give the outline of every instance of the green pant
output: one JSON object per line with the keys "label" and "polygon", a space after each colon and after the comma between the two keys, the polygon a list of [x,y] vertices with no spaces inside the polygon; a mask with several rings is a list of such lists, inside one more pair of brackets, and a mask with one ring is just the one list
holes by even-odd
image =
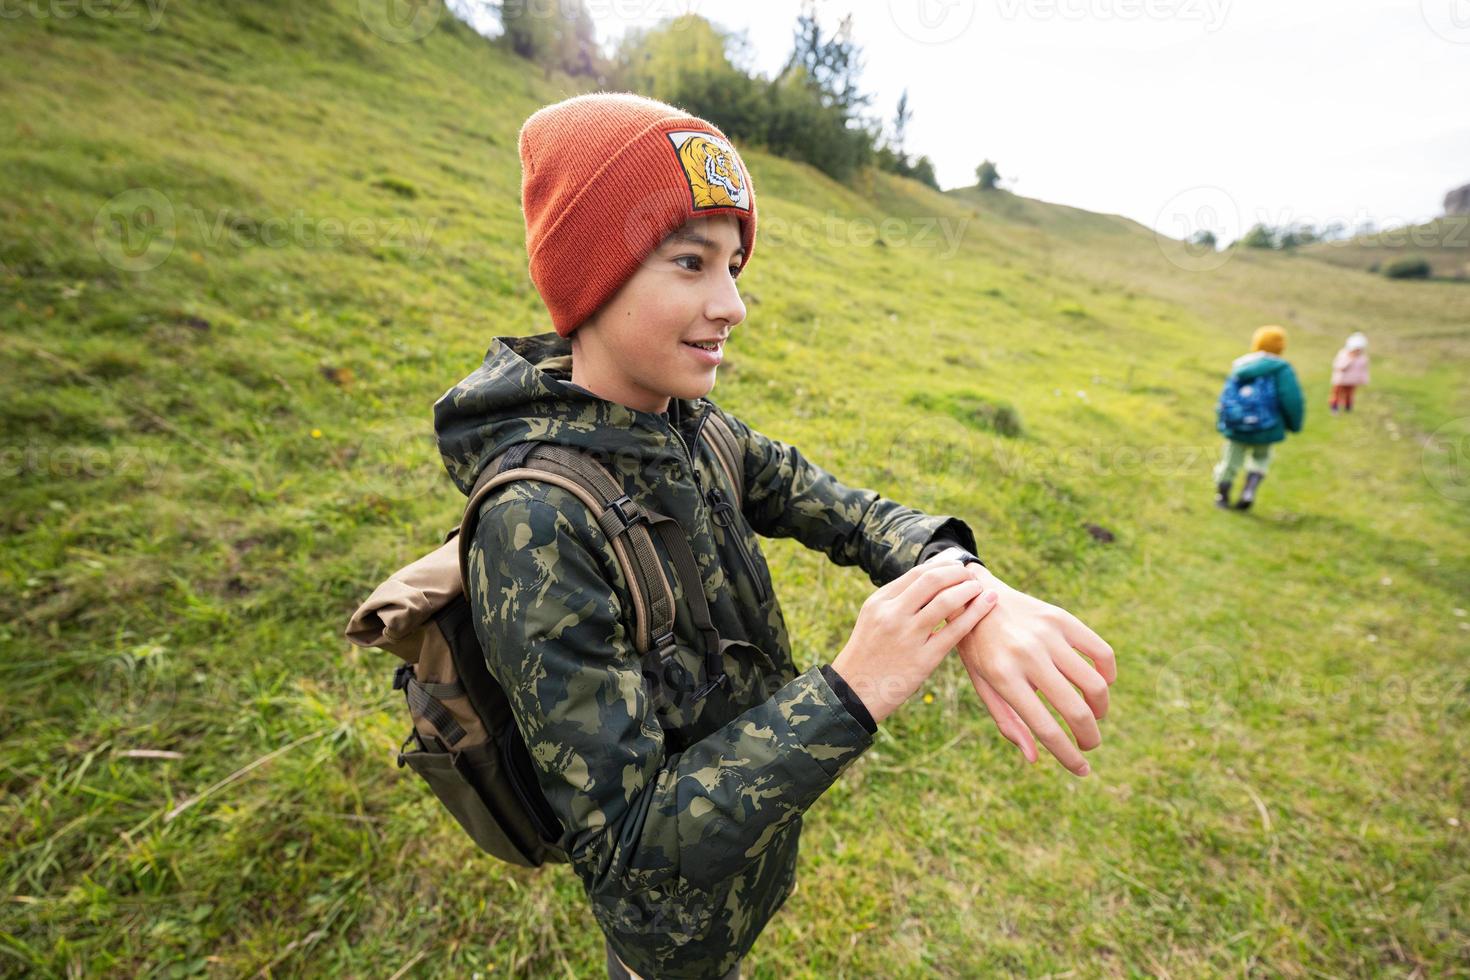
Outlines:
{"label": "green pant", "polygon": [[1275,443],[1251,444],[1226,439],[1220,461],[1214,467],[1214,476],[1217,484],[1232,483],[1243,462],[1247,471],[1265,474],[1270,463]]}

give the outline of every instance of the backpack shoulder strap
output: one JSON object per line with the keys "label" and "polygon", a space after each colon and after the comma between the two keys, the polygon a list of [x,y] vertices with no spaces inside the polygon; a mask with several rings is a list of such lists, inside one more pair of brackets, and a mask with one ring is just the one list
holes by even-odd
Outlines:
{"label": "backpack shoulder strap", "polygon": [[499,487],[515,480],[530,479],[557,485],[577,497],[590,511],[609,540],[633,595],[635,647],[641,655],[673,636],[674,594],[654,551],[646,515],[599,462],[578,450],[547,443],[526,442],[517,444],[484,466],[469,496],[459,532],[460,573],[467,583],[469,546],[474,537],[482,503]]}
{"label": "backpack shoulder strap", "polygon": [[599,461],[579,449],[548,443],[527,442],[515,445],[485,466],[471,491],[459,533],[460,574],[468,582],[468,553],[483,501],[496,488],[512,480],[533,479],[556,484],[574,494],[596,516],[598,525],[611,543],[632,592],[635,619],[634,644],[639,655],[652,655],[662,664],[671,653],[674,642],[674,594],[652,542],[652,532],[658,533],[671,557],[694,621],[704,641],[707,681],[694,693],[697,699],[725,681],[720,650],[722,644],[711,618],[701,576],[684,530],[675,519],[636,503]]}
{"label": "backpack shoulder strap", "polygon": [[701,438],[711,446],[735,493],[734,505],[737,511],[742,509],[743,495],[743,456],[737,438],[719,410],[713,407],[700,431]]}

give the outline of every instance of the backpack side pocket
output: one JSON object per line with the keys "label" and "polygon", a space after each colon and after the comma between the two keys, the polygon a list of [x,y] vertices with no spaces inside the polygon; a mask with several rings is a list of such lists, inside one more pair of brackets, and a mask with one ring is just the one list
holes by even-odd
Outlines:
{"label": "backpack side pocket", "polygon": [[501,773],[501,760],[494,744],[487,742],[455,752],[423,750],[399,753],[398,764],[410,768],[425,780],[444,806],[482,849],[500,859],[524,867],[538,867],[546,860],[540,842],[526,839],[516,829],[523,821],[512,821],[506,816],[519,807],[519,801],[504,792],[507,784]]}

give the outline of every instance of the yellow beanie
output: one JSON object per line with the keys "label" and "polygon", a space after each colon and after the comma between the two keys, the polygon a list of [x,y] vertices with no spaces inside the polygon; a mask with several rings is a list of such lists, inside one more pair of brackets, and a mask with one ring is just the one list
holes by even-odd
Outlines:
{"label": "yellow beanie", "polygon": [[1264,351],[1279,355],[1283,352],[1286,342],[1286,335],[1282,326],[1268,325],[1257,328],[1252,337],[1251,351]]}

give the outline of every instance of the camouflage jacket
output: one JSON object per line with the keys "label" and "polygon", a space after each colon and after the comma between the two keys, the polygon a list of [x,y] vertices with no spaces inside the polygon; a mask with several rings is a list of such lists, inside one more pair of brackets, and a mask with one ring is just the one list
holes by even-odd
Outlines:
{"label": "camouflage jacket", "polygon": [[[757,535],[794,538],[845,566],[858,565],[879,586],[951,542],[975,550],[972,529],[956,518],[923,514],[867,490],[847,487],[785,443],[762,436],[707,399],[673,400],[667,413],[644,413],[601,398],[570,382],[570,340],[549,334],[496,338],[482,365],[434,404],[439,449],[454,482],[467,493],[485,463],[517,441],[542,440],[591,449],[634,499],[676,519],[689,536],[714,624],[728,644],[722,659],[728,682],[699,701],[650,696],[634,646],[627,586],[613,550],[588,509],[564,488],[538,481],[514,481],[487,498],[470,552],[469,598],[490,671],[506,690],[547,799],[565,828],[561,840],[603,932],[624,962],[646,978],[721,976],[744,955],[793,888],[803,813],[874,740],[871,718],[844,705],[855,701],[825,664],[799,672]],[[704,412],[721,412],[743,447],[744,505],[723,523],[712,520],[709,487],[736,498],[720,464],[696,433]],[[659,542],[660,559],[675,590],[677,657],[694,678],[705,674],[702,652],[673,564]]]}

